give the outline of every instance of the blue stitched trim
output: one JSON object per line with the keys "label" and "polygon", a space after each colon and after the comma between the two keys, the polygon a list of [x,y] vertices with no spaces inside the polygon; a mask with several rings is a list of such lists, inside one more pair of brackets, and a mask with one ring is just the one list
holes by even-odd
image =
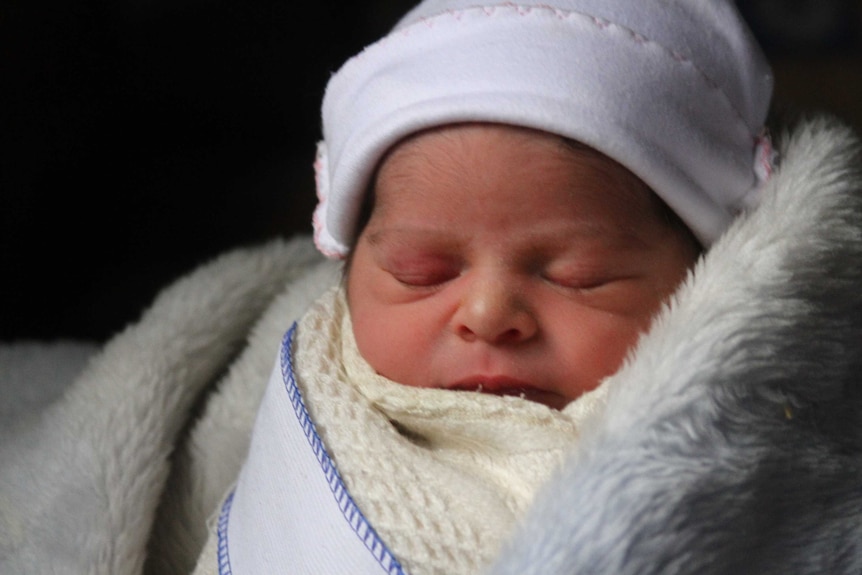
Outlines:
{"label": "blue stitched trim", "polygon": [[224,502],[220,513],[217,532],[218,534],[218,559],[219,575],[232,575],[228,550],[228,538],[227,529],[230,510],[234,495],[232,490]]}
{"label": "blue stitched trim", "polygon": [[312,449],[320,464],[331,490],[342,513],[355,532],[385,571],[391,575],[406,575],[398,561],[388,549],[359,509],[348,492],[332,460],[326,450],[307,411],[295,380],[292,353],[292,346],[297,325],[295,322],[283,338],[281,352],[281,367],[284,384],[295,413]]}

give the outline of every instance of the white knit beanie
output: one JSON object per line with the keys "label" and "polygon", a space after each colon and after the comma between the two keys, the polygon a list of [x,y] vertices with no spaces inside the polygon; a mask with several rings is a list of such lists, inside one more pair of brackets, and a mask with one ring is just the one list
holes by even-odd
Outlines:
{"label": "white knit beanie", "polygon": [[651,187],[708,248],[741,210],[756,203],[756,191],[771,171],[772,153],[763,125],[773,91],[770,67],[731,0],[521,0],[517,3],[488,0],[426,0],[409,12],[389,34],[346,62],[329,81],[322,106],[323,135],[315,164],[319,202],[314,214],[315,241],[322,253],[337,259],[347,254],[353,241],[361,205],[374,169],[387,150],[405,136],[430,127],[469,121],[497,122],[539,129],[582,142],[618,161]]}

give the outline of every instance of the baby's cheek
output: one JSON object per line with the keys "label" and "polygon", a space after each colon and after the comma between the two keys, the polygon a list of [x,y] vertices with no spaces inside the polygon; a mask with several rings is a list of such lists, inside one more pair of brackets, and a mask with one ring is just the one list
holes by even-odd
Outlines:
{"label": "baby's cheek", "polygon": [[376,373],[396,382],[408,385],[418,385],[414,367],[418,364],[422,352],[416,332],[415,327],[411,328],[411,319],[392,311],[366,309],[352,314],[353,329],[356,342],[360,354]]}
{"label": "baby's cheek", "polygon": [[596,388],[603,379],[617,372],[630,352],[635,347],[642,331],[637,320],[630,318],[624,320],[617,317],[609,316],[581,324],[582,328],[572,339],[566,353],[568,366],[574,376],[570,378],[575,389],[570,390],[573,399],[582,393]]}
{"label": "baby's cheek", "polygon": [[375,321],[374,316],[367,314],[364,309],[359,311],[355,310],[351,313],[352,326],[355,340],[360,354],[376,371],[380,362],[380,354],[379,350],[384,349],[386,345],[386,335],[387,331],[380,321]]}

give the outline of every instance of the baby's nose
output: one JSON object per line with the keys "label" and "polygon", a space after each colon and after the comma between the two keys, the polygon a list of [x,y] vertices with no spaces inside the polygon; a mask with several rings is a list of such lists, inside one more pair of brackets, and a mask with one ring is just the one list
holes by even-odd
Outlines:
{"label": "baby's nose", "polygon": [[538,330],[538,323],[526,297],[519,288],[516,281],[490,276],[475,279],[466,289],[458,309],[453,317],[454,329],[459,336],[468,341],[482,340],[492,344],[499,345],[518,343],[532,338]]}

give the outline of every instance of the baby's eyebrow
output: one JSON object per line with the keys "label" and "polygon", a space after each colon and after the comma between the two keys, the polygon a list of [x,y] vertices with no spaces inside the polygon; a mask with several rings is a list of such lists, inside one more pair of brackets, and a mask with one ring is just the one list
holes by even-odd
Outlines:
{"label": "baby's eyebrow", "polygon": [[453,245],[457,243],[451,231],[436,228],[420,227],[392,227],[371,231],[368,235],[368,241],[370,245],[377,246],[386,244],[391,245],[404,245],[410,242],[435,243],[436,244]]}

